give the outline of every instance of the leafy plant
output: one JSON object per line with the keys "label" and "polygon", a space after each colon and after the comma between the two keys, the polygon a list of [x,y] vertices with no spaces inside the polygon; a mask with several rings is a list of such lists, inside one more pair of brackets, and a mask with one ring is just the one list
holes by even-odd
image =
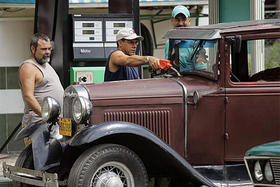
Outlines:
{"label": "leafy plant", "polygon": [[266,48],[266,52],[265,55],[266,53],[265,62],[265,69],[273,68],[278,67],[280,67],[280,43],[277,39],[271,46]]}

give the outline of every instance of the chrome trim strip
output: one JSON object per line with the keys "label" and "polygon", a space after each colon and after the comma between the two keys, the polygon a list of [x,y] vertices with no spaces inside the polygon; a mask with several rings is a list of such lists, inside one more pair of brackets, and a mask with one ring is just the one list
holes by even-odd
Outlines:
{"label": "chrome trim strip", "polygon": [[185,112],[184,118],[185,124],[185,135],[184,140],[185,148],[184,152],[185,151],[184,155],[187,159],[187,134],[188,130],[187,127],[188,129],[187,121],[188,117],[187,119],[187,88],[179,79],[171,78],[170,79],[175,81],[176,82],[182,87],[183,93],[184,110]]}
{"label": "chrome trim strip", "polygon": [[247,162],[246,157],[244,157],[244,161],[247,171],[248,174],[251,182],[252,182],[253,185],[254,183],[254,182],[252,178],[250,170]]}
{"label": "chrome trim strip", "polygon": [[211,182],[215,184],[216,186],[221,187],[243,187],[241,186],[246,187],[253,187],[252,184],[253,183],[248,182],[244,181],[246,182],[241,181],[240,183],[240,181],[234,182],[229,182],[221,181],[223,182],[211,180]]}
{"label": "chrome trim strip", "polygon": [[278,158],[280,157],[272,156],[244,156],[244,159],[250,160],[253,159],[271,159]]}

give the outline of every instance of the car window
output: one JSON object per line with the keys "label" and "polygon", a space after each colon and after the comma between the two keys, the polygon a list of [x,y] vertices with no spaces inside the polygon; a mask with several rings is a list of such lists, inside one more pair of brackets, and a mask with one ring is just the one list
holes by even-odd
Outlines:
{"label": "car window", "polygon": [[178,70],[182,73],[182,72],[186,73],[190,72],[203,73],[207,73],[211,75],[213,75],[215,71],[216,64],[217,48],[217,43],[219,43],[215,40],[211,41],[199,40],[175,40],[173,55],[174,55],[178,58],[172,58],[174,59],[173,63]]}
{"label": "car window", "polygon": [[246,40],[242,41],[241,45],[241,49],[238,53],[234,48],[232,44],[231,49],[231,59],[230,57],[231,70],[230,74],[232,82],[254,82],[263,83],[267,82],[280,81],[280,44],[279,39],[261,39],[257,40]]}

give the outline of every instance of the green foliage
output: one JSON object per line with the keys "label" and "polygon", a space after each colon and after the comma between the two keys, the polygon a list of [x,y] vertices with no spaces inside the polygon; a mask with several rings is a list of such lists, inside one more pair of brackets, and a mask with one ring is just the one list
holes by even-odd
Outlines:
{"label": "green foliage", "polygon": [[265,61],[265,69],[275,68],[276,67],[280,67],[280,43],[279,41],[275,41],[271,46],[266,49],[267,50],[265,54],[266,54]]}

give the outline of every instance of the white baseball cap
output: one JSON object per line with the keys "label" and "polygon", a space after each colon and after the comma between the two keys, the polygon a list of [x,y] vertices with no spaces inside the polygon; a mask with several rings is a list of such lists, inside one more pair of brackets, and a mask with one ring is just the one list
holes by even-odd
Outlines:
{"label": "white baseball cap", "polygon": [[144,39],[142,36],[138,36],[135,32],[134,29],[130,28],[124,28],[120,30],[119,30],[116,36],[116,39],[117,41],[122,39],[131,40],[137,39],[141,41]]}

